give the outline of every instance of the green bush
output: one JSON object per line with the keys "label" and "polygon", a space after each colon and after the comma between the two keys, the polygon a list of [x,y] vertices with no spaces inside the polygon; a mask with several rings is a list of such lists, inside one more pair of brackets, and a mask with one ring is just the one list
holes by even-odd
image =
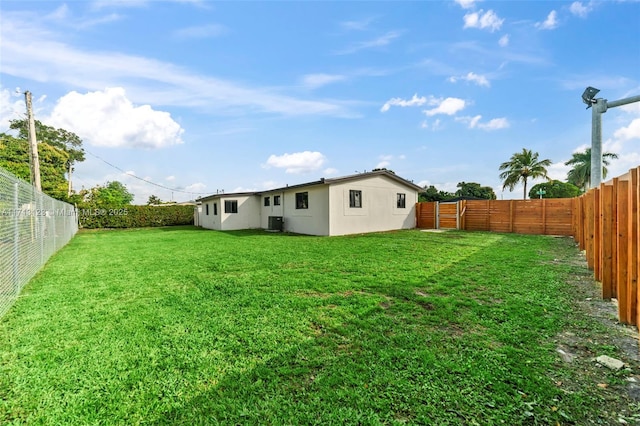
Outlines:
{"label": "green bush", "polygon": [[80,228],[134,228],[185,225],[194,224],[194,206],[150,206],[128,205],[130,206],[107,208],[109,207],[87,207],[78,209]]}

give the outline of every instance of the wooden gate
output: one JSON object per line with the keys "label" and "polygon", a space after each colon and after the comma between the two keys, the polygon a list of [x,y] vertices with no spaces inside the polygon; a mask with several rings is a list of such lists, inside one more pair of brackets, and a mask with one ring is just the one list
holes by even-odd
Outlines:
{"label": "wooden gate", "polygon": [[460,217],[458,205],[458,202],[438,202],[436,205],[436,229],[460,229]]}

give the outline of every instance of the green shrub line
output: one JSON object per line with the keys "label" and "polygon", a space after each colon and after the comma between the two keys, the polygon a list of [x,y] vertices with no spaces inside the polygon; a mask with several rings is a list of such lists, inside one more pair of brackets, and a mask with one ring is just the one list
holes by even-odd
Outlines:
{"label": "green shrub line", "polygon": [[91,229],[100,228],[133,228],[156,227],[184,225],[192,225],[194,222],[194,206],[146,206],[130,205],[122,207],[94,207],[78,208],[79,224],[81,228]]}

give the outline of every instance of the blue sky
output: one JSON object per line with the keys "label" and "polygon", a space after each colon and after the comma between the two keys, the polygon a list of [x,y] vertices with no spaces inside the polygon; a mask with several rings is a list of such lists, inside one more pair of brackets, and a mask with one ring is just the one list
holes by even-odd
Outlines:
{"label": "blue sky", "polygon": [[[579,98],[587,85],[599,88],[604,99],[615,100],[640,94],[640,1],[581,2],[537,1],[448,1],[339,2],[309,1],[214,2],[202,0],[54,1],[3,0],[0,6],[0,131],[8,130],[8,119],[24,117],[24,90],[33,92],[36,119],[82,136],[88,159],[75,167],[74,188],[89,187],[111,180],[121,180],[136,196],[136,203],[145,203],[149,195],[181,201],[222,190],[229,192],[266,189],[385,167],[418,184],[455,192],[458,181],[474,182],[493,187],[499,198],[521,198],[521,188],[502,192],[498,166],[524,147],[551,160],[550,177],[565,180],[570,154],[591,145],[591,115]],[[640,103],[609,110],[603,117],[604,149],[621,155],[610,165],[610,178],[640,165]],[[156,187],[130,175],[154,182]]]}

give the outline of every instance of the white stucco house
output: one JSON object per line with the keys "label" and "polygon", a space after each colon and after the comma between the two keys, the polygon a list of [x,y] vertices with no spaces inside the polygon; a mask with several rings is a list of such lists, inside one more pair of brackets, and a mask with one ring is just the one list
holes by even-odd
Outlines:
{"label": "white stucco house", "polygon": [[214,230],[271,229],[303,234],[327,236],[352,234],[414,228],[416,223],[415,207],[421,187],[386,170],[380,170],[335,178],[324,178],[316,181],[264,191],[246,193],[220,193],[200,198],[195,214],[195,225]]}

